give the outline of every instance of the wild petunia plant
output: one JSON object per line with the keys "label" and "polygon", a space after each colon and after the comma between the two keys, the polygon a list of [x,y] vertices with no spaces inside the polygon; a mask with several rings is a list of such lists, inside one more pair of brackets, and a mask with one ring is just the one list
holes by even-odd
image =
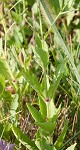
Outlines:
{"label": "wild petunia plant", "polygon": [[[66,21],[66,17],[64,16],[58,20],[57,20],[59,16],[63,13],[69,11],[68,7],[70,7],[70,15],[71,17],[71,7],[76,7],[72,0],[68,1],[69,0],[50,0],[51,4],[49,6],[49,0],[38,0],[38,6],[36,2],[27,0],[20,0],[15,3],[15,1],[10,3],[10,4],[4,0],[3,4],[0,3],[0,23],[1,29],[4,33],[4,37],[0,38],[0,133],[1,137],[7,139],[7,141],[13,140],[20,149],[23,149],[24,146],[30,150],[61,150],[67,147],[67,143],[69,144],[70,141],[66,142],[67,137],[69,138],[71,133],[72,118],[73,117],[69,118],[64,115],[64,119],[62,123],[62,131],[60,127],[60,133],[58,133],[56,138],[56,131],[62,120],[59,120],[60,111],[64,109],[63,103],[63,99],[66,100],[66,94],[68,94],[70,98],[69,101],[69,107],[74,100],[77,105],[79,108],[78,95],[80,90],[79,86],[80,80],[80,76],[77,68],[80,68],[79,61],[79,45],[76,43],[76,38],[78,42],[79,40],[79,36],[74,39],[71,43],[64,41],[67,37],[69,41],[69,34],[65,25]],[[28,115],[29,111],[33,118],[31,121],[34,119],[34,123],[36,126],[35,134],[33,140],[27,135],[23,131],[24,126],[21,127],[20,121],[24,121],[25,125],[24,117],[26,120],[26,109]],[[0,150],[11,150],[15,149],[15,145],[7,142],[2,139],[0,141]],[[74,20],[79,17],[78,12],[73,18],[72,16],[71,22],[75,22],[76,28],[79,27],[79,23]],[[49,27],[48,29],[41,17],[41,12],[43,12],[43,16],[46,17],[45,23],[48,19]],[[72,115],[74,115],[74,120],[79,120],[76,116],[78,113],[78,108],[77,111],[73,110]],[[71,56],[73,45],[77,51],[72,55],[75,55],[75,59]],[[67,148],[67,150],[75,150],[76,143]],[[68,23],[71,29],[70,29],[75,35],[75,32],[71,26],[69,17]],[[66,81],[69,77],[70,79],[71,88],[67,81]],[[73,0],[78,4],[80,2],[77,0]],[[21,118],[17,117],[20,112]],[[71,46],[71,52],[70,54],[69,46]],[[9,127],[4,128],[7,123]],[[70,120],[71,125],[67,125]],[[69,136],[66,137],[67,130]],[[69,133],[68,126],[71,128]],[[64,25],[65,29],[63,29],[62,23]],[[58,29],[56,26],[59,22]],[[2,10],[5,6],[4,11]],[[65,94],[65,99],[63,98]],[[23,98],[25,102],[23,103]],[[78,56],[74,54],[78,54]],[[75,94],[77,91],[77,95]],[[65,30],[67,31],[64,33]],[[74,121],[73,126],[74,128]],[[38,8],[41,7],[41,9]]]}

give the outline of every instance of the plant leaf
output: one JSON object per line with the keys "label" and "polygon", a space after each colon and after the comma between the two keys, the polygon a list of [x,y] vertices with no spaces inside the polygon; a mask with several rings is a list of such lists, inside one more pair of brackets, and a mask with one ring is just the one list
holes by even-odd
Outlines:
{"label": "plant leaf", "polygon": [[47,116],[47,109],[46,104],[42,98],[39,98],[39,103],[40,111],[43,117],[46,118]]}
{"label": "plant leaf", "polygon": [[26,80],[33,89],[38,93],[40,97],[44,98],[44,97],[41,91],[40,83],[38,81],[37,77],[34,75],[36,74],[34,74],[30,71],[26,69],[26,71],[24,71],[23,69],[22,74],[25,78]]}
{"label": "plant leaf", "polygon": [[36,135],[36,141],[35,142],[37,146],[39,149],[40,150],[56,150],[56,148],[52,145],[50,145],[49,140],[48,141],[46,137],[45,139],[43,133],[42,135],[42,130],[43,129],[39,128]]}
{"label": "plant leaf", "polygon": [[44,120],[41,114],[36,108],[31,105],[32,104],[27,103],[28,110],[29,110],[32,116],[36,122],[44,122]]}
{"label": "plant leaf", "polygon": [[33,51],[35,55],[35,57],[34,57],[38,63],[42,68],[44,70],[46,69],[44,68],[48,68],[47,67],[49,60],[48,47],[45,41],[41,41],[39,35],[36,35],[36,48],[33,47]]}
{"label": "plant leaf", "polygon": [[12,130],[16,138],[25,146],[30,150],[38,150],[38,149],[34,142],[29,139],[29,137],[27,137],[27,135],[23,133],[20,129],[14,126],[12,126]]}
{"label": "plant leaf", "polygon": [[50,120],[51,122],[55,122],[57,120],[59,112],[60,112],[60,107],[59,107],[56,112]]}
{"label": "plant leaf", "polygon": [[5,87],[5,80],[4,75],[3,77],[0,73],[0,96],[3,92]]}
{"label": "plant leaf", "polygon": [[44,96],[44,99],[46,99],[47,95],[47,91],[48,91],[50,86],[49,81],[49,76],[46,74],[44,74],[44,76],[42,80],[41,86],[41,90]]}
{"label": "plant leaf", "polygon": [[72,145],[65,150],[74,150],[76,145],[76,143]]}
{"label": "plant leaf", "polygon": [[60,7],[59,0],[48,0],[51,6],[52,10],[54,10],[56,14],[57,16],[60,11]]}
{"label": "plant leaf", "polygon": [[6,61],[5,60],[1,60],[0,58],[0,74],[6,78],[7,79],[11,78],[10,77],[6,64]]}
{"label": "plant leaf", "polygon": [[44,150],[56,150],[56,149],[53,145],[51,146],[46,139],[42,138],[42,145]]}
{"label": "plant leaf", "polygon": [[52,98],[54,95],[59,84],[63,74],[66,63],[67,59],[64,59],[61,63],[57,68],[55,72],[54,79],[53,77],[53,82],[50,87],[48,91],[48,95],[47,93],[48,97]]}
{"label": "plant leaf", "polygon": [[58,138],[54,145],[56,149],[60,149],[63,144],[63,141],[65,137],[68,127],[68,120],[66,120],[64,126],[64,128],[61,134]]}
{"label": "plant leaf", "polygon": [[10,111],[11,115],[13,115],[14,116],[18,107],[19,103],[18,99],[19,101],[19,95],[17,94],[16,93],[13,101],[11,105],[11,110]]}
{"label": "plant leaf", "polygon": [[54,114],[55,115],[57,111],[57,109],[54,104],[53,100],[48,101],[50,102],[46,102],[47,108],[47,118],[49,119],[53,118]]}
{"label": "plant leaf", "polygon": [[56,122],[52,123],[53,122],[49,122],[39,123],[38,121],[37,125],[46,132],[51,135],[53,132],[56,126]]}

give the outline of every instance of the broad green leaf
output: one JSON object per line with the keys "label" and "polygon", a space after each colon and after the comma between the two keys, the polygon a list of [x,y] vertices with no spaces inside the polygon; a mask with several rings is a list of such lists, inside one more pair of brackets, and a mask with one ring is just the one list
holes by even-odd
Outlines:
{"label": "broad green leaf", "polygon": [[43,135],[42,134],[42,129],[40,128],[39,127],[36,134],[36,138],[35,143],[39,150],[42,150],[42,146],[41,143]]}
{"label": "broad green leaf", "polygon": [[69,27],[69,25],[75,14],[74,10],[72,13],[67,14],[67,24]]}
{"label": "broad green leaf", "polygon": [[48,57],[47,52],[44,51],[39,48],[35,48],[35,52],[34,53],[36,57],[37,58],[33,57],[35,58],[37,63],[41,66],[43,70],[47,67],[48,63]]}
{"label": "broad green leaf", "polygon": [[49,120],[53,123],[56,122],[56,121],[58,117],[58,112],[56,112],[56,114]]}
{"label": "broad green leaf", "polygon": [[59,112],[60,112],[60,110],[61,104],[58,109],[57,108],[56,112],[50,120],[51,122],[55,122],[57,120]]}
{"label": "broad green leaf", "polygon": [[12,46],[14,43],[16,47],[19,48],[20,48],[21,44],[22,42],[23,44],[23,36],[19,28],[16,26],[13,31],[13,35],[10,42],[11,42]]}
{"label": "broad green leaf", "polygon": [[56,14],[57,16],[60,11],[60,7],[59,0],[47,0],[49,4],[50,3],[51,5],[52,11],[53,9]]}
{"label": "broad green leaf", "polygon": [[47,97],[47,92],[49,89],[50,85],[49,80],[49,76],[46,74],[44,74],[44,76],[42,80],[41,86],[41,90],[45,98]]}
{"label": "broad green leaf", "polygon": [[49,119],[53,118],[53,117],[56,113],[57,112],[57,108],[55,106],[53,101],[51,100],[48,102],[46,102],[47,108],[47,118]]}
{"label": "broad green leaf", "polygon": [[28,110],[29,110],[32,116],[36,122],[44,122],[43,116],[41,114],[36,108],[31,105],[32,104],[27,103]]}
{"label": "broad green leaf", "polygon": [[56,91],[59,85],[61,79],[63,75],[61,74],[56,80],[56,82],[51,84],[47,94],[48,97],[50,98],[54,97]]}
{"label": "broad green leaf", "polygon": [[3,92],[5,87],[5,80],[4,75],[3,77],[0,73],[0,96]]}
{"label": "broad green leaf", "polygon": [[46,118],[47,116],[47,109],[46,104],[43,99],[39,97],[39,103],[40,111],[43,117]]}
{"label": "broad green leaf", "polygon": [[72,145],[65,150],[75,150],[76,144],[76,143]]}
{"label": "broad green leaf", "polygon": [[[8,121],[7,124],[5,121],[3,124],[2,135],[0,134],[2,136],[3,136],[8,140],[10,140],[11,127],[11,123],[10,125]],[[4,133],[3,134],[3,132],[4,132]]]}
{"label": "broad green leaf", "polygon": [[44,98],[44,97],[41,91],[40,83],[39,83],[37,78],[35,74],[34,74],[30,71],[26,69],[26,71],[22,70],[22,74],[25,78],[26,80],[33,89],[38,93],[40,97]]}
{"label": "broad green leaf", "polygon": [[38,12],[38,7],[37,3],[34,3],[32,7],[32,12],[36,15]]}
{"label": "broad green leaf", "polygon": [[42,138],[42,143],[41,143],[44,150],[57,150],[53,145],[51,146],[50,144],[46,139]]}
{"label": "broad green leaf", "polygon": [[60,0],[59,0],[60,8],[61,11],[63,8],[64,1]]}
{"label": "broad green leaf", "polygon": [[33,49],[33,50],[35,57],[34,57],[38,63],[42,68],[44,71],[45,69],[46,68],[47,68],[49,61],[48,47],[45,41],[41,41],[39,36],[37,34],[36,37],[36,48],[32,47]]}
{"label": "broad green leaf", "polygon": [[35,143],[39,150],[42,150],[40,140],[39,139],[35,141]]}
{"label": "broad green leaf", "polygon": [[[19,41],[22,42],[23,42],[23,38],[22,33],[17,29],[19,28],[15,28],[15,37],[16,35],[18,39],[19,37]],[[16,36],[15,39],[16,41]]]}
{"label": "broad green leaf", "polygon": [[51,134],[52,134],[56,126],[56,122],[52,123],[53,122],[46,122],[42,123],[38,122],[37,125],[43,130],[50,135]]}
{"label": "broad green leaf", "polygon": [[21,143],[30,150],[38,150],[38,149],[34,142],[30,140],[28,136],[25,134],[18,128],[14,126],[12,126],[12,130],[15,136],[19,141]]}
{"label": "broad green leaf", "polygon": [[42,130],[43,129],[39,128],[36,135],[36,141],[35,142],[36,144],[39,149],[40,150],[56,150],[56,148],[52,145],[51,144],[49,140],[47,140],[46,136],[48,135],[46,135],[44,139],[44,133],[43,135]]}
{"label": "broad green leaf", "polygon": [[50,87],[48,91],[48,97],[52,98],[54,95],[59,84],[63,74],[63,72],[66,70],[64,69],[66,64],[67,59],[64,59],[61,63],[57,68],[55,72],[54,79],[53,77],[53,82]]}
{"label": "broad green leaf", "polygon": [[7,65],[5,60],[0,59],[0,74],[6,78],[7,79],[11,78],[10,77],[9,72],[7,68]]}
{"label": "broad green leaf", "polygon": [[36,44],[38,48],[42,49],[42,42],[38,34],[36,34],[35,41],[36,39]]}
{"label": "broad green leaf", "polygon": [[[20,26],[22,24],[22,20],[21,15],[20,15],[16,12],[15,11],[11,11],[11,15],[14,21],[16,21]],[[17,29],[18,29],[18,28],[17,27]]]}
{"label": "broad green leaf", "polygon": [[[67,58],[65,58],[58,66],[55,72],[55,76],[57,76],[53,78],[57,78],[59,76],[61,76],[59,75],[63,73],[66,66],[67,60]],[[55,81],[56,81],[56,80],[55,79]]]}
{"label": "broad green leaf", "polygon": [[[42,52],[44,51],[44,52],[47,52],[48,53],[48,46],[45,40],[43,39],[41,41],[40,36],[37,33],[35,39],[36,40],[36,47],[40,48]],[[42,50],[43,50],[43,51]],[[48,55],[49,55],[49,54]]]}
{"label": "broad green leaf", "polygon": [[58,138],[54,145],[56,149],[60,149],[62,147],[65,136],[68,128],[68,120],[66,120],[64,126],[64,128],[61,134]]}
{"label": "broad green leaf", "polygon": [[[5,59],[0,59],[0,74],[6,78],[4,79],[8,79],[12,81],[15,81],[15,78],[9,65],[7,60]],[[15,86],[17,85],[13,83],[15,88],[18,88]]]}
{"label": "broad green leaf", "polygon": [[33,6],[33,5],[35,2],[35,0],[27,0],[27,4],[28,2],[29,6]]}

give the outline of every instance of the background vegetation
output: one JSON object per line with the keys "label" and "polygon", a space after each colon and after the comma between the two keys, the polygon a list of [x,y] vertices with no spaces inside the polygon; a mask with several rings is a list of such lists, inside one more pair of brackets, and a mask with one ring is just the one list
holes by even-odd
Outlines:
{"label": "background vegetation", "polygon": [[34,150],[75,150],[73,149],[79,150],[80,148],[80,95],[80,0],[37,0],[39,1],[31,0],[2,0],[0,3],[0,139],[4,139],[7,143],[11,143],[15,144],[15,149],[20,150],[18,149],[27,150],[25,149]]}

